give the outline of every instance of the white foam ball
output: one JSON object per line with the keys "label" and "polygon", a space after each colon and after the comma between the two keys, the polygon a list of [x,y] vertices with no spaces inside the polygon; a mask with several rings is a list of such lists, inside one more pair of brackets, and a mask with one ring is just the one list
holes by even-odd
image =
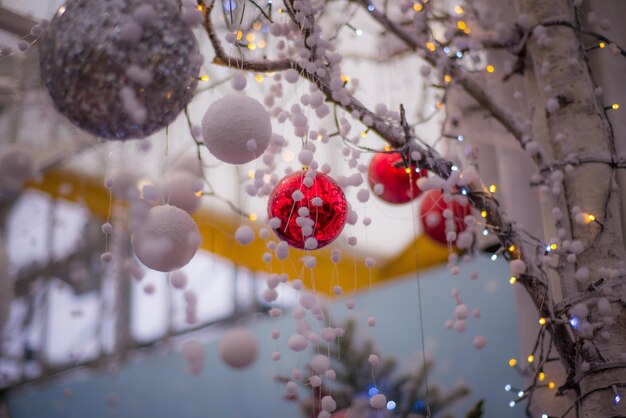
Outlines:
{"label": "white foam ball", "polygon": [[248,330],[244,328],[234,328],[227,332],[223,337],[219,344],[219,350],[220,356],[225,363],[231,367],[239,369],[244,368],[252,364],[255,360],[258,354],[259,346],[256,336]]}
{"label": "white foam ball", "polygon": [[333,412],[336,408],[336,401],[329,395],[322,397],[321,402],[322,408],[324,411]]}
{"label": "white foam ball", "polygon": [[172,165],[169,170],[172,171],[184,171],[189,173],[193,175],[198,178],[202,178],[204,174],[202,164],[200,160],[196,154],[187,153],[178,158]]}
{"label": "white foam ball", "polygon": [[377,366],[379,363],[380,365],[380,360],[378,356],[376,354],[372,354],[368,357],[368,361],[371,366]]}
{"label": "white foam ball", "polygon": [[202,190],[202,181],[197,177],[189,172],[180,170],[171,172],[166,176],[161,185],[161,191],[163,199],[166,203],[177,207],[184,210],[188,213],[193,213],[199,206],[201,202],[200,197],[195,193]]}
{"label": "white foam ball", "polygon": [[177,271],[173,271],[170,275],[170,282],[174,288],[179,289],[183,289],[186,287],[187,283],[187,276],[185,272],[181,270],[175,270]]}
{"label": "white foam ball", "polygon": [[297,393],[297,389],[298,387],[296,383],[292,381],[288,381],[290,382],[287,382],[285,387],[288,394],[295,394]]}
{"label": "white foam ball", "polygon": [[[209,107],[202,121],[202,129],[204,141],[210,153],[220,160],[232,164],[243,164],[251,161],[262,155],[268,146],[272,131],[269,115],[263,106],[257,100],[241,95],[229,95],[218,100]],[[256,146],[250,149],[250,140],[254,140]]]}
{"label": "white foam ball", "polygon": [[511,260],[509,264],[512,273],[517,276],[523,274],[526,270],[526,265],[523,260],[518,259],[514,259],[516,260]]}
{"label": "white foam ball", "polygon": [[455,307],[455,316],[458,320],[462,320],[467,319],[468,315],[468,310],[467,305],[463,304],[461,304]]}
{"label": "white foam ball", "polygon": [[132,235],[131,242],[134,253],[143,264],[152,269],[159,271],[166,272],[181,268],[193,258],[201,242],[200,234],[197,226],[188,213],[174,206],[168,205],[155,206],[150,210],[146,219]]}
{"label": "white foam ball", "polygon": [[310,363],[311,368],[315,373],[320,374],[326,372],[330,367],[330,359],[326,355],[320,354],[316,354],[313,358]]}
{"label": "white foam ball", "polygon": [[486,340],[484,336],[475,336],[473,340],[473,345],[475,348],[480,350],[480,349],[484,348],[486,344]]}
{"label": "white foam ball", "polygon": [[308,346],[308,341],[303,335],[299,334],[293,334],[288,340],[287,344],[290,349],[294,351],[299,352],[305,350]]}
{"label": "white foam ball", "polygon": [[235,234],[235,238],[239,244],[243,245],[247,245],[251,243],[254,239],[254,231],[250,226],[246,225],[242,225],[237,228]]}
{"label": "white foam ball", "polygon": [[309,382],[312,387],[317,388],[315,387],[320,387],[322,383],[320,376],[314,375],[309,378]]}
{"label": "white foam ball", "polygon": [[241,74],[236,74],[231,80],[231,86],[234,90],[241,91],[245,89],[247,84],[247,81],[245,75]]}
{"label": "white foam ball", "polygon": [[197,340],[191,340],[184,344],[183,351],[183,355],[187,364],[188,369],[190,374],[195,375],[199,375],[203,368],[203,363],[204,351],[203,347]]}
{"label": "white foam ball", "polygon": [[298,81],[299,77],[299,76],[298,72],[294,69],[289,69],[284,72],[284,79],[289,83],[294,83]]}
{"label": "white foam ball", "polygon": [[382,394],[379,393],[370,398],[369,402],[371,407],[375,409],[382,409],[386,407],[387,401],[386,396]]}

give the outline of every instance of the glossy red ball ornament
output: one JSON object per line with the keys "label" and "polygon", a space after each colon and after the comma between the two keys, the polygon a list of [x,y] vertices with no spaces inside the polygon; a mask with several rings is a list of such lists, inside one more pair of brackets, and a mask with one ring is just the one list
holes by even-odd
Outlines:
{"label": "glossy red ball ornament", "polygon": [[322,173],[310,170],[294,172],[281,180],[269,196],[268,205],[268,218],[272,223],[274,218],[280,219],[280,225],[274,228],[276,235],[293,247],[301,249],[314,249],[323,247],[331,242],[341,233],[346,221],[348,206],[344,193],[335,181],[330,177]]}
{"label": "glossy red ball ornament", "polygon": [[[398,204],[406,203],[418,197],[422,192],[417,185],[418,179],[427,175],[427,171],[423,169],[419,169],[416,164],[412,163],[410,167],[406,167],[404,161],[399,153],[381,153],[376,154],[371,161],[368,170],[368,178],[370,186],[375,194],[383,200],[389,203]],[[376,189],[380,187],[376,185],[382,185],[382,192]]]}
{"label": "glossy red ball ornament", "polygon": [[420,219],[425,234],[434,240],[445,245],[447,244],[446,235],[446,220],[443,213],[446,209],[450,209],[453,216],[454,230],[457,234],[464,231],[466,227],[464,218],[471,213],[471,204],[463,205],[453,199],[449,202],[444,201],[442,190],[429,190],[424,196],[420,206]]}

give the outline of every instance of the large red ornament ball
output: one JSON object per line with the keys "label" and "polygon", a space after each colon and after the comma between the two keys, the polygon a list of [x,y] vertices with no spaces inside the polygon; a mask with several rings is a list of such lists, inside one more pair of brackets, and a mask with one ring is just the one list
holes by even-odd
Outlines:
{"label": "large red ornament ball", "polygon": [[442,191],[438,189],[429,191],[426,193],[420,205],[420,220],[425,233],[434,240],[443,244],[447,244],[446,235],[446,220],[444,216],[444,211],[449,208],[453,214],[454,230],[457,234],[465,230],[466,226],[464,218],[471,213],[471,205],[463,205],[453,199],[449,202],[445,202]]}
{"label": "large red ornament ball", "polygon": [[298,171],[287,176],[279,182],[269,197],[268,206],[268,216],[270,220],[277,218],[281,224],[273,229],[278,237],[293,247],[301,249],[314,249],[323,247],[333,241],[341,232],[345,224],[348,206],[344,193],[334,180],[322,172],[311,171]]}
{"label": "large red ornament ball", "polygon": [[[398,153],[377,153],[371,160],[368,170],[368,178],[370,186],[376,195],[386,202],[394,204],[400,204],[408,202],[418,197],[422,192],[417,185],[418,179],[427,175],[427,171],[423,169],[420,170],[414,163],[406,167],[400,154]],[[382,192],[379,190],[382,185]]]}

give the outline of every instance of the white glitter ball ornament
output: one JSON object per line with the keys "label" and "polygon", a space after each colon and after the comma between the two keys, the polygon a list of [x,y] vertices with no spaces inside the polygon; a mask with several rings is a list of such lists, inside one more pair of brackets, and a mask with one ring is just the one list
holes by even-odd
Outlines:
{"label": "white glitter ball ornament", "polygon": [[268,146],[272,131],[269,115],[263,106],[257,100],[241,95],[229,95],[218,100],[209,107],[204,116],[202,123],[202,129],[204,141],[210,153],[223,162],[234,164],[243,164],[251,161],[261,156]]}
{"label": "white glitter ball ornament", "polygon": [[193,219],[183,210],[171,205],[162,205],[151,208],[146,219],[130,239],[134,253],[143,264],[152,269],[163,272],[168,272],[185,266],[194,256],[201,242],[199,231]]}
{"label": "white glitter ball ornament", "polygon": [[227,332],[219,343],[219,350],[220,356],[225,363],[231,367],[237,369],[244,368],[252,364],[257,358],[259,348],[257,337],[248,330],[244,328],[234,328]]}
{"label": "white glitter ball ornament", "polygon": [[[42,79],[57,109],[75,125],[99,137],[109,139],[143,138],[163,128],[173,121],[190,101],[197,84],[200,63],[197,42],[189,26],[184,23],[174,1],[168,0],[152,0],[147,5],[145,0],[69,0],[56,14],[40,41],[41,73]],[[146,14],[147,7],[152,9]]]}

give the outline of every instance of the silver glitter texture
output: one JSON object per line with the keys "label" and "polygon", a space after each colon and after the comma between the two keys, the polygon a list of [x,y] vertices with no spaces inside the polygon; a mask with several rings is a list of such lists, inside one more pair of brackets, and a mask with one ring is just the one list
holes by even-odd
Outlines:
{"label": "silver glitter texture", "polygon": [[[57,109],[75,125],[101,138],[116,139],[143,138],[163,128],[173,121],[190,101],[197,84],[200,63],[197,42],[191,30],[182,20],[178,9],[172,0],[69,0],[56,14],[40,42],[41,77]],[[121,39],[122,27],[132,19],[132,15],[138,6],[149,5],[153,8],[156,18],[143,25],[139,41],[131,42]],[[133,102],[145,108],[144,117],[132,117],[127,105],[123,106],[121,90],[126,87],[134,92]],[[127,70],[132,64],[150,72],[153,80],[149,83],[132,81],[127,75]]]}

